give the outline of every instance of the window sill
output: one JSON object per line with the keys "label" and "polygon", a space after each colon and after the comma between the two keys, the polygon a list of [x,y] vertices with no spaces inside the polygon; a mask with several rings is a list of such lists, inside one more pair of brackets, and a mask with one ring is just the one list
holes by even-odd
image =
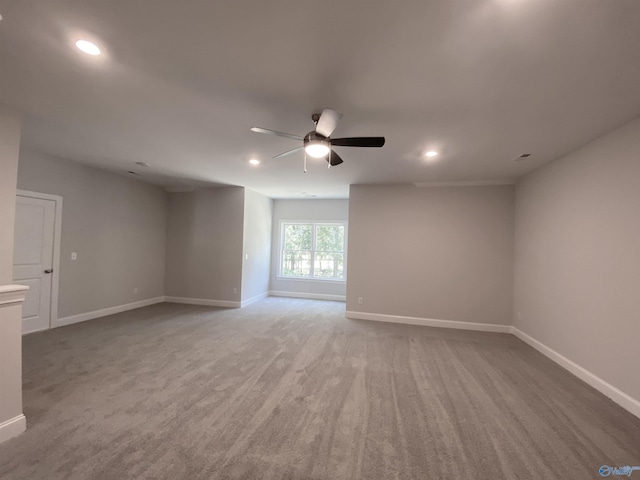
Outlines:
{"label": "window sill", "polygon": [[339,279],[321,278],[296,277],[288,276],[281,276],[279,275],[275,277],[278,280],[283,280],[299,282],[325,283],[338,284],[346,284],[346,280]]}

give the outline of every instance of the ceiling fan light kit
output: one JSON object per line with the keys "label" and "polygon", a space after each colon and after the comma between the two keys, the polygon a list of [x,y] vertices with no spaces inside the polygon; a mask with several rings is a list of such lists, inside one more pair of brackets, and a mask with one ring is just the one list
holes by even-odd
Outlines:
{"label": "ceiling fan light kit", "polygon": [[315,132],[311,132],[306,135],[303,142],[305,151],[308,155],[314,158],[322,158],[327,156],[331,150],[331,144],[329,140],[325,137]]}
{"label": "ceiling fan light kit", "polygon": [[385,137],[358,137],[331,139],[330,137],[336,127],[338,122],[343,115],[333,109],[325,108],[321,114],[312,114],[312,120],[316,125],[316,129],[310,132],[303,137],[287,133],[256,127],[251,128],[252,132],[278,136],[295,140],[302,141],[303,145],[275,156],[272,158],[279,158],[303,150],[305,154],[304,157],[304,171],[306,174],[306,157],[308,155],[314,158],[325,158],[328,163],[328,167],[335,166],[344,162],[341,157],[333,150],[333,146],[357,147],[382,147],[385,142]]}

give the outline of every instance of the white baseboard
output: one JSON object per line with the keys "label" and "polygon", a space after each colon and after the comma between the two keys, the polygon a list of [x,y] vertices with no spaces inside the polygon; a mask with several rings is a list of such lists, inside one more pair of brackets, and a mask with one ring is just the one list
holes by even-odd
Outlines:
{"label": "white baseboard", "polygon": [[80,314],[57,319],[52,325],[52,328],[73,324],[90,320],[139,308],[163,302],[165,301],[165,297],[162,296],[131,303]]}
{"label": "white baseboard", "polygon": [[17,416],[4,422],[0,423],[0,444],[10,439],[23,433],[26,429],[26,417],[22,414]]}
{"label": "white baseboard", "polygon": [[345,311],[345,317],[352,319],[357,319],[383,322],[435,327],[478,331],[500,333],[511,333],[511,325],[488,324],[436,319],[431,319],[415,317],[381,314],[352,311]]}
{"label": "white baseboard", "polygon": [[165,296],[164,299],[165,302],[194,305],[209,306],[217,307],[234,308],[239,308],[242,306],[240,301],[230,301],[207,299],[203,299],[184,297]]}
{"label": "white baseboard", "polygon": [[276,291],[268,291],[269,296],[287,297],[296,298],[313,299],[322,300],[337,301],[346,302],[346,296],[340,295],[323,294],[309,293],[296,292]]}
{"label": "white baseboard", "polygon": [[640,419],[640,402],[602,379],[534,338],[512,325],[511,331],[515,336],[535,349],[591,386]]}
{"label": "white baseboard", "polygon": [[269,292],[267,291],[253,297],[241,301],[241,308],[243,308],[252,304],[265,298],[269,295]]}

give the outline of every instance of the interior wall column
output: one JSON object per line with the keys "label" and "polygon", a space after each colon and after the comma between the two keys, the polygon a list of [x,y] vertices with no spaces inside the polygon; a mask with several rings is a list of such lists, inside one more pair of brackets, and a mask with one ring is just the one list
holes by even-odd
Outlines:
{"label": "interior wall column", "polygon": [[0,105],[0,443],[22,433],[26,428],[26,420],[22,411],[22,340],[21,336],[22,326],[22,305],[28,287],[12,285],[14,229],[17,175],[21,127],[21,118],[17,113]]}

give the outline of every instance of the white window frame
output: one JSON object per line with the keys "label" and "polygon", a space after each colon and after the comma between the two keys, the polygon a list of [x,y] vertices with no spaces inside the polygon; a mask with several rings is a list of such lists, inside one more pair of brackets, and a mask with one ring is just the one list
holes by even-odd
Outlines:
{"label": "white window frame", "polygon": [[[347,257],[348,235],[348,221],[318,221],[296,220],[280,220],[280,230],[278,248],[278,270],[277,279],[306,282],[311,282],[346,283],[347,273]],[[344,265],[343,272],[343,278],[319,277],[313,277],[315,247],[316,246],[315,226],[344,226],[344,240],[343,261]],[[311,261],[311,276],[302,276],[284,275],[282,269],[285,225],[292,225],[290,224],[301,225],[313,225],[312,238]]]}

